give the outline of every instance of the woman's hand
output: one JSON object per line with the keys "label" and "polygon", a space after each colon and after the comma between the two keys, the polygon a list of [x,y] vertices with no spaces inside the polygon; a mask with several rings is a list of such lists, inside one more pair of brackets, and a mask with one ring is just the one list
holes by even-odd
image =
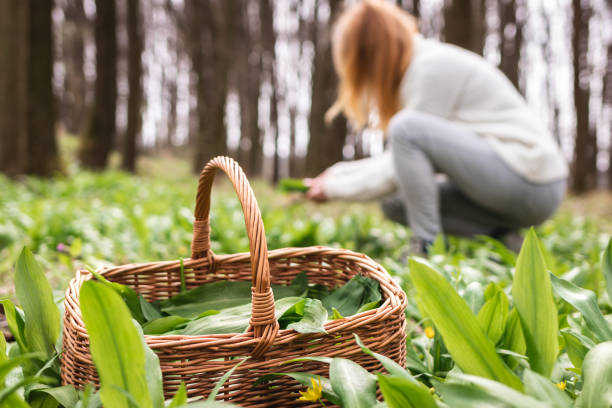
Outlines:
{"label": "woman's hand", "polygon": [[327,197],[325,193],[324,186],[324,181],[326,176],[325,172],[314,178],[308,178],[304,179],[304,184],[309,187],[309,189],[306,194],[306,197],[311,200],[317,202],[323,202],[327,201]]}

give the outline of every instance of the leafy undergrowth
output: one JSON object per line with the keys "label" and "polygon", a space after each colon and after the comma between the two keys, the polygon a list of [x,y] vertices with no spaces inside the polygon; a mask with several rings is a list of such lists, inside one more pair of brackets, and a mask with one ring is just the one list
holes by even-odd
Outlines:
{"label": "leafy undergrowth", "polygon": [[[372,377],[350,361],[330,358],[330,378],[312,380],[308,374],[291,373],[311,388],[303,398],[340,402],[347,406],[372,406],[376,385],[382,390],[387,406],[506,406],[573,406],[605,406],[612,383],[599,380],[612,373],[609,356],[612,352],[612,302],[612,253],[601,259],[610,238],[609,226],[596,218],[581,218],[566,210],[528,235],[520,256],[490,238],[436,240],[427,259],[406,260],[410,231],[385,220],[374,205],[336,204],[318,207],[302,201],[298,195],[280,195],[264,184],[253,185],[261,207],[269,249],[293,246],[332,245],[363,252],[383,264],[408,294],[408,372],[379,356],[389,374]],[[189,258],[196,178],[180,172],[163,175],[153,168],[150,176],[135,177],[114,170],[101,173],[75,172],[71,177],[44,181],[32,178],[19,183],[0,178],[0,276],[4,294],[11,296],[15,291],[28,320],[37,321],[36,306],[19,297],[19,282],[13,282],[13,267],[24,245],[32,249],[54,288],[63,289],[78,267]],[[213,190],[211,218],[213,250],[217,253],[233,253],[249,250],[240,205],[228,183],[219,183]],[[41,366],[51,355],[55,338],[43,339],[40,347],[32,347],[27,337],[20,353],[36,352]],[[32,365],[23,374],[35,376],[46,370]]]}
{"label": "leafy undergrowth", "polygon": [[[12,294],[11,270],[22,247],[29,246],[47,271],[54,288],[64,288],[77,267],[87,264],[96,268],[102,265],[176,259],[189,257],[197,177],[188,174],[184,166],[174,172],[164,172],[151,165],[146,167],[151,176],[133,176],[117,171],[94,173],[76,171],[71,177],[59,177],[49,181],[30,178],[18,184],[0,176],[0,295]],[[385,219],[375,204],[353,204],[337,203],[319,206],[304,202],[298,195],[281,195],[266,184],[255,182],[254,188],[263,215],[269,249],[296,246],[323,245],[337,246],[365,253],[384,264],[392,274],[401,276],[404,268],[398,261],[406,256],[410,231]],[[588,220],[563,210],[559,215],[539,228],[538,233],[544,244],[556,260],[559,273],[573,270],[579,283],[594,288],[601,283],[593,267],[608,237],[597,219]],[[507,251],[496,242],[484,239],[470,240],[450,238],[446,249],[439,245],[433,250],[432,261],[442,265],[458,280],[507,280],[515,255]],[[213,250],[217,253],[231,253],[248,251],[248,244],[240,205],[228,182],[223,180],[213,188],[211,217]],[[164,164],[174,169],[176,160]]]}

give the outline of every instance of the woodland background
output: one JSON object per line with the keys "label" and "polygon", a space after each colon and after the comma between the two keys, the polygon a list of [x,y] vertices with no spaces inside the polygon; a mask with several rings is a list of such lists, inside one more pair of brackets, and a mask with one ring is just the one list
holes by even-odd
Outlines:
{"label": "woodland background", "polygon": [[[355,131],[340,117],[327,127],[322,116],[336,96],[336,80],[330,53],[329,32],[335,18],[351,0],[0,0],[0,172],[10,176],[31,175],[47,176],[67,172],[58,152],[58,138],[78,135],[80,167],[97,170],[105,169],[115,156],[123,169],[136,172],[138,155],[180,152],[191,159],[193,171],[198,172],[209,158],[223,153],[237,158],[250,176],[276,181],[282,177],[312,176],[341,159],[356,159],[383,151],[383,138],[379,131]],[[571,163],[571,189],[576,193],[612,187],[612,2],[608,0],[396,0],[396,4],[417,16],[422,34],[470,49],[501,68],[547,124]]]}

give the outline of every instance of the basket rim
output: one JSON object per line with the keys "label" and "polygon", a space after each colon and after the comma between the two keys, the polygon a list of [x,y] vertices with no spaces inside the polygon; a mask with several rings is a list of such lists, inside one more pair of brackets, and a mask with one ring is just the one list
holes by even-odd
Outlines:
{"label": "basket rim", "polygon": [[[370,271],[370,278],[375,279],[381,286],[381,291],[386,297],[381,305],[376,308],[350,316],[325,322],[323,326],[327,333],[299,333],[292,329],[286,329],[278,330],[274,344],[285,343],[284,338],[290,337],[289,341],[297,337],[303,338],[309,336],[315,338],[345,330],[346,326],[353,327],[361,320],[365,320],[366,325],[373,317],[377,320],[401,311],[403,313],[407,305],[407,296],[400,286],[383,267],[365,254],[345,249],[322,246],[313,246],[309,247],[289,247],[268,251],[268,259],[290,258],[324,253],[333,256],[340,256],[348,260],[359,263]],[[187,346],[209,346],[211,342],[218,341],[225,342],[241,340],[235,347],[257,344],[258,339],[254,337],[251,331],[239,333],[225,333],[201,335],[144,335],[145,340],[150,347],[157,349],[166,347]],[[79,299],[81,286],[84,282],[93,278],[92,274],[85,270],[77,270],[76,275],[70,282],[65,294],[65,319],[72,317],[72,326],[80,331],[83,336],[88,337],[84,324],[81,317]],[[171,266],[178,264],[180,260],[134,263],[100,268],[96,271],[106,276],[121,273],[145,274],[153,272],[161,266]],[[230,262],[240,262],[250,258],[250,252],[243,252],[234,254],[222,254],[213,256],[218,263]],[[207,262],[206,258],[187,258],[182,260],[185,267],[194,266],[200,263]],[[250,279],[238,279],[238,281],[250,281]],[[389,290],[388,285],[395,290]]]}

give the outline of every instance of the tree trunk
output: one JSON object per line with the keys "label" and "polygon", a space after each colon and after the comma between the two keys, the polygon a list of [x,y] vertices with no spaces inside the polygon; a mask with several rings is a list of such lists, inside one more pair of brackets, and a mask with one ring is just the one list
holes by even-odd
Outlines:
{"label": "tree trunk", "polygon": [[27,153],[27,89],[28,77],[27,73],[28,45],[28,23],[29,19],[28,2],[21,0],[2,0],[0,4],[0,142],[0,171],[10,176],[15,176],[24,172]]}
{"label": "tree trunk", "polygon": [[572,40],[574,73],[573,77],[574,91],[574,102],[576,113],[576,133],[572,171],[572,188],[575,193],[583,193],[596,187],[597,169],[596,165],[597,147],[596,135],[589,119],[589,105],[590,97],[588,57],[589,22],[591,15],[590,7],[582,4],[580,0],[572,0],[573,18],[573,27]]}
{"label": "tree trunk", "polygon": [[64,8],[65,22],[61,28],[62,42],[61,58],[66,70],[63,86],[63,94],[60,103],[60,119],[65,128],[69,133],[76,134],[80,132],[86,116],[87,96],[87,82],[85,77],[84,68],[85,45],[84,38],[88,22],[85,13],[82,0],[67,1]]}
{"label": "tree trunk", "polygon": [[[548,104],[552,113],[552,120],[551,131],[558,145],[561,145],[561,141],[559,125],[560,107],[555,92],[555,85],[550,77],[546,79],[546,95]],[[545,23],[545,31],[546,35],[545,40],[540,43],[545,66],[547,70],[551,71],[553,68],[553,50],[551,44],[551,31],[550,18],[543,9],[540,16]]]}
{"label": "tree trunk", "polygon": [[420,18],[420,0],[413,0],[409,2],[409,1],[396,0],[396,5],[401,8],[418,18]]}
{"label": "tree trunk", "polygon": [[341,116],[336,117],[330,125],[326,124],[324,120],[325,111],[333,104],[337,94],[337,76],[333,66],[329,36],[330,26],[341,10],[342,0],[330,0],[331,15],[326,27],[322,27],[318,22],[318,14],[315,10],[315,23],[312,42],[315,50],[312,79],[312,101],[309,118],[309,131],[310,137],[305,166],[306,175],[315,176],[331,165],[343,159],[343,148],[345,143],[347,131],[347,123],[345,118]]}
{"label": "tree trunk", "polygon": [[276,34],[274,30],[274,20],[273,16],[274,10],[273,5],[271,0],[260,0],[259,6],[262,35],[262,74],[268,81],[271,87],[270,106],[270,126],[272,130],[274,141],[273,169],[272,180],[274,182],[278,181],[280,166],[278,153],[278,140],[279,136],[278,129],[278,87],[276,73],[276,55],[275,50],[276,38]]}
{"label": "tree trunk", "polygon": [[482,55],[483,51],[486,34],[485,5],[485,0],[446,0],[443,13],[444,17],[443,39],[447,42],[462,47],[478,54]]}
{"label": "tree trunk", "polygon": [[[606,71],[604,75],[603,84],[603,107],[607,106],[609,110],[610,114],[612,114],[612,43],[610,43],[607,48],[607,54]],[[612,124],[608,121],[608,130],[610,134],[609,147],[608,181],[608,189],[612,190]]]}
{"label": "tree trunk", "polygon": [[29,9],[28,83],[27,152],[27,158],[26,173],[41,176],[50,176],[60,168],[55,130],[55,101],[52,88],[53,66],[53,45],[52,18],[53,0],[36,0]]}
{"label": "tree trunk", "polygon": [[127,5],[128,58],[128,77],[129,95],[128,99],[127,126],[124,141],[123,157],[122,166],[124,170],[134,172],[136,167],[137,145],[138,136],[140,132],[142,120],[141,114],[142,98],[142,87],[141,83],[142,71],[142,63],[141,56],[143,49],[143,39],[139,0],[128,0]]}
{"label": "tree trunk", "polygon": [[501,57],[499,67],[514,85],[516,89],[519,89],[519,67],[523,37],[523,23],[517,20],[517,0],[502,0],[499,5],[499,14],[500,24],[499,29]]}
{"label": "tree trunk", "polygon": [[[169,107],[167,124],[166,147],[172,147],[176,142],[177,118],[178,88],[177,78],[169,78],[167,88],[168,98],[168,105]],[[177,73],[179,73],[178,67],[181,61],[181,55],[177,49],[175,62],[177,66]]]}
{"label": "tree trunk", "polygon": [[233,72],[239,100],[240,110],[240,140],[237,155],[239,161],[250,177],[260,176],[262,171],[262,149],[261,134],[258,123],[259,111],[259,94],[261,83],[261,28],[251,22],[244,0],[232,0],[234,22],[232,42],[234,43],[233,48],[235,52]]}
{"label": "tree trunk", "polygon": [[80,153],[81,164],[85,167],[100,170],[106,167],[109,154],[113,147],[116,129],[117,77],[117,50],[116,27],[116,13],[115,0],[96,0],[95,40],[96,46],[96,76],[93,106],[82,135],[82,143]]}
{"label": "tree trunk", "polygon": [[227,155],[227,138],[224,119],[227,90],[227,85],[230,57],[230,52],[227,40],[226,24],[229,17],[227,3],[223,1],[213,0],[188,0],[185,9],[187,13],[186,19],[190,38],[190,51],[192,62],[192,69],[197,79],[196,87],[198,120],[198,134],[195,140],[195,152],[193,166],[193,171],[199,173],[208,160],[218,155]]}

